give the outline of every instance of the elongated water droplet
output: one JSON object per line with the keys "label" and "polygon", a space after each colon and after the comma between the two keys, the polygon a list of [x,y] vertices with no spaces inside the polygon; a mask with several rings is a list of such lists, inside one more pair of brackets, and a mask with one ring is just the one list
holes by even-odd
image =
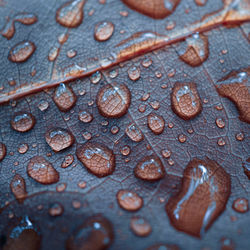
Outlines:
{"label": "elongated water droplet", "polygon": [[61,165],[62,168],[66,168],[72,164],[74,160],[74,156],[70,154],[69,154],[67,155],[66,155]]}
{"label": "elongated water droplet", "polygon": [[111,150],[107,147],[101,144],[97,143],[88,142],[84,144],[77,148],[76,154],[78,158],[87,169],[87,170],[98,177],[103,177],[112,174],[115,168],[115,156],[112,150]]}
{"label": "elongated water droplet", "polygon": [[51,163],[46,160],[41,156],[33,156],[35,157],[31,158],[29,162],[27,167],[27,171],[28,175],[36,181],[42,184],[51,184],[55,183],[59,181],[59,174],[56,170],[52,165]]}
{"label": "elongated water droplet", "polygon": [[113,23],[104,21],[99,23],[95,26],[94,36],[96,40],[101,42],[104,41],[109,40],[112,35],[114,31],[114,25]]}
{"label": "elongated water droplet", "polygon": [[52,62],[53,61],[55,61],[59,54],[60,48],[58,47],[52,47],[49,52],[48,59],[48,60]]}
{"label": "elongated water droplet", "polygon": [[36,121],[34,116],[30,113],[26,112],[18,112],[20,113],[16,113],[11,121],[11,125],[13,129],[19,132],[26,132],[30,130],[34,127]]}
{"label": "elongated water droplet", "polygon": [[175,9],[180,2],[180,0],[143,0],[145,1],[137,0],[124,0],[122,1],[132,9],[150,17],[157,19],[162,19],[173,13]]}
{"label": "elongated water droplet", "polygon": [[85,0],[75,0],[67,2],[58,9],[56,13],[56,21],[63,26],[64,26],[68,28],[74,28],[78,26],[82,23],[83,17],[83,7],[85,3]]}
{"label": "elongated water droplet", "polygon": [[161,161],[160,158],[154,155],[150,155],[152,156],[147,156],[141,159],[134,169],[134,172],[135,176],[143,180],[150,181],[155,181],[160,179],[164,177],[165,173],[165,170]]}
{"label": "elongated water droplet", "polygon": [[11,48],[8,58],[10,61],[18,63],[23,62],[29,59],[34,52],[36,48],[34,44],[30,41],[25,41],[18,43],[18,44]]}
{"label": "elongated water droplet", "polygon": [[102,87],[99,91],[97,95],[96,101],[98,109],[101,115],[111,118],[118,118],[122,116],[127,113],[129,106],[130,106],[131,98],[130,90],[128,89],[126,85],[122,84],[112,83],[113,84],[108,84]]}
{"label": "elongated water droplet", "polygon": [[130,227],[133,233],[138,236],[141,237],[145,237],[149,235],[151,233],[152,229],[152,228],[148,221],[142,217],[136,216],[134,217],[132,217],[130,221]]}
{"label": "elongated water droplet", "polygon": [[4,144],[0,142],[0,162],[5,158],[6,154],[6,148],[5,144]]}
{"label": "elongated water droplet", "polygon": [[120,207],[128,211],[136,211],[140,209],[143,205],[143,199],[136,193],[132,191],[126,190],[119,190],[117,194],[117,201]]}
{"label": "elongated water droplet", "polygon": [[224,210],[230,194],[231,184],[230,177],[223,168],[215,162],[207,158],[204,160],[194,159],[189,163],[184,171],[182,182],[182,187],[179,193],[174,197],[170,198],[166,206],[166,211],[173,226],[179,230],[198,237],[202,236],[204,233]]}
{"label": "elongated water droplet", "polygon": [[22,203],[26,197],[27,195],[26,189],[26,185],[25,181],[22,176],[21,176],[18,174],[16,174],[11,181],[10,186],[11,190],[15,197],[18,201],[18,202]]}
{"label": "elongated water droplet", "polygon": [[189,120],[193,118],[199,114],[202,110],[202,104],[195,83],[184,83],[176,82],[174,86],[171,96],[171,103],[173,111],[181,118],[185,120]]}

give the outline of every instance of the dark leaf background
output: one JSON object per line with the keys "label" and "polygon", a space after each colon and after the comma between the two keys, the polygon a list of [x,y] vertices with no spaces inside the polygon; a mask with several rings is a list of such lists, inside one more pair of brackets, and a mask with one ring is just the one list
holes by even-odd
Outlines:
{"label": "dark leaf background", "polygon": [[[243,122],[238,119],[239,114],[234,104],[227,99],[219,97],[215,87],[217,81],[233,71],[249,67],[249,22],[240,25],[231,27],[220,26],[205,32],[209,41],[209,57],[201,66],[193,68],[180,60],[177,51],[181,42],[170,45],[132,59],[101,72],[102,78],[98,84],[92,84],[89,77],[81,78],[69,83],[77,96],[77,104],[69,111],[63,114],[52,101],[53,89],[47,89],[0,106],[0,141],[7,146],[7,155],[0,165],[0,205],[3,209],[0,214],[0,230],[3,235],[13,219],[28,214],[40,228],[42,235],[42,249],[64,249],[65,241],[76,227],[92,214],[103,213],[114,225],[115,239],[110,249],[144,249],[152,244],[161,242],[178,245],[182,249],[220,249],[222,238],[231,239],[236,249],[249,249],[249,238],[250,222],[249,213],[239,214],[232,209],[232,204],[235,199],[241,197],[249,198],[250,183],[242,168],[242,164],[250,155],[249,124]],[[68,29],[58,24],[55,19],[55,12],[65,1],[45,0],[30,1],[24,0],[0,0],[0,25],[4,26],[7,16],[11,17],[20,12],[27,12],[35,14],[39,20],[30,26],[17,23],[14,37],[9,40],[0,36],[0,84],[3,88],[2,93],[6,93],[23,84],[41,81],[51,82],[52,78],[59,82],[63,80],[62,71],[75,63],[85,65],[97,58],[105,58],[109,56],[116,44],[135,33],[141,31],[152,31],[162,34],[169,34],[165,28],[168,22],[174,21],[176,30],[200,20],[205,15],[223,8],[223,1],[208,0],[204,7],[197,6],[193,0],[182,0],[173,14],[162,20],[156,20],[145,16],[128,8],[121,1],[108,0],[103,4],[96,0],[88,0],[84,7],[84,20],[78,28]],[[174,195],[180,188],[183,171],[190,160],[196,157],[201,158],[206,156],[216,161],[231,175],[231,194],[225,210],[201,239],[194,238],[173,228],[165,211],[165,205],[170,196]],[[82,135],[85,131],[92,134],[91,141],[100,142],[112,148],[116,155],[116,168],[113,174],[104,178],[98,178],[86,171],[75,155],[76,145],[86,141]],[[97,109],[95,101],[96,95],[101,86],[114,81],[126,84],[132,93],[131,105],[127,114],[119,119],[108,119],[101,116]],[[187,82],[195,82],[203,103],[203,112],[192,121],[184,121],[172,112],[170,101],[171,89],[176,81]],[[37,183],[27,175],[26,168],[29,158],[40,154],[51,162],[60,174],[60,183],[67,183],[66,191],[60,193],[56,191],[57,184],[46,186]],[[156,153],[161,159],[167,172],[166,178],[154,183],[150,183],[134,178],[133,169],[141,157]],[[47,129],[55,125],[60,127],[69,129],[77,139],[73,146],[59,153],[54,153],[46,143],[44,135]],[[135,214],[121,209],[116,200],[116,192],[122,188],[136,191],[144,200],[144,207]],[[27,62],[17,64],[8,61],[8,54],[11,47],[23,40],[33,41],[37,48],[35,52]],[[14,113],[22,110],[30,112],[36,117],[36,125],[30,132],[19,133],[11,129],[10,121]],[[152,233],[144,238],[136,237],[129,228],[130,219],[134,214],[142,216],[148,220],[152,227]],[[19,205],[10,190],[10,182],[16,172],[25,179],[29,198]],[[108,41],[101,43],[95,40],[93,34],[96,23],[104,20],[112,22],[115,26],[114,34]],[[165,131],[160,135],[155,135],[147,128],[147,115],[153,111],[163,116],[166,123]],[[133,142],[123,133],[130,122],[135,122],[144,133],[144,140],[138,144]],[[48,62],[48,54],[51,48],[56,45],[58,36],[66,31],[70,37],[61,47],[59,57],[53,62]],[[64,213],[56,218],[51,218],[48,213],[48,207],[55,202],[60,202],[64,208]],[[87,125],[78,120],[78,112],[85,109],[93,114],[94,120]],[[141,70],[141,78],[136,81],[131,81],[128,76],[129,66],[138,66]],[[60,167],[65,156],[70,153],[74,155],[74,163],[66,169]],[[17,151],[20,143],[26,143],[30,146],[26,154],[21,154]],[[173,165],[160,153],[165,148],[172,152],[170,159],[174,161]],[[42,99],[49,103],[48,109],[42,112],[37,106]],[[226,125],[223,129],[217,127],[215,123],[216,118],[224,118]],[[129,156],[123,156],[120,151],[126,144],[132,148]],[[77,56],[71,59],[66,56],[69,49],[77,50]],[[152,60],[152,65],[146,69],[140,64],[147,58]],[[241,131],[245,136],[244,141],[237,141],[234,136]],[[80,201],[82,205],[80,209],[74,209],[71,203],[75,200]],[[180,143],[177,138],[181,134],[187,135],[186,143]],[[154,110],[150,104],[155,101],[160,102],[160,109]],[[117,134],[111,134],[111,128],[115,125],[121,128]],[[144,103],[140,98],[146,93],[150,93],[150,98]],[[146,111],[142,114],[138,109],[141,104],[146,104]],[[226,143],[223,147],[217,144],[218,138],[223,138]],[[113,69],[119,73],[113,80],[109,74]],[[77,184],[82,181],[86,181],[86,187],[82,190]],[[10,86],[7,81],[12,78],[16,81],[16,86]],[[127,11],[129,16],[121,16],[120,11]],[[172,70],[177,71],[173,77],[168,76]],[[220,104],[224,109],[218,110],[214,107]],[[37,70],[35,76],[30,76],[33,69]],[[173,129],[168,127],[168,123],[174,123]],[[42,211],[37,209],[37,205],[43,205]],[[157,71],[162,73],[160,79],[156,75]],[[188,133],[188,129],[193,129],[193,134]],[[227,50],[226,55],[221,52]],[[88,14],[94,11],[93,15]]]}

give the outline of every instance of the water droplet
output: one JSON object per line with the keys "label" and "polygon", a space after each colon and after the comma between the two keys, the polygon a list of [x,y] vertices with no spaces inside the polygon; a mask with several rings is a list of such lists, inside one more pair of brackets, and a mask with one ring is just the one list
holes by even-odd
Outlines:
{"label": "water droplet", "polygon": [[10,86],[15,86],[16,84],[16,82],[12,77],[8,79],[8,82]]}
{"label": "water droplet", "polygon": [[78,183],[78,187],[82,189],[85,188],[87,183],[85,181],[81,181]]}
{"label": "water droplet", "polygon": [[36,227],[26,214],[23,218],[12,230],[7,238],[6,242],[3,248],[5,250],[16,249],[20,249],[35,250],[40,249],[41,243],[41,237]]}
{"label": "water droplet", "polygon": [[131,80],[134,81],[138,80],[140,77],[141,72],[139,67],[133,66],[131,66],[128,70],[128,75]]}
{"label": "water droplet", "polygon": [[158,101],[152,101],[151,103],[150,101],[150,105],[154,110],[158,110],[160,107],[160,102]]}
{"label": "water droplet", "polygon": [[162,133],[165,127],[165,122],[162,116],[158,115],[154,113],[152,113],[148,115],[147,120],[147,124],[149,128],[154,134],[158,135]]}
{"label": "water droplet", "polygon": [[115,70],[111,70],[109,73],[109,77],[113,79],[117,77],[119,73],[118,69],[113,69]]}
{"label": "water droplet", "polygon": [[50,207],[48,212],[50,216],[54,217],[62,215],[64,211],[64,209],[62,205],[60,203],[56,202],[57,203],[53,203]]}
{"label": "water droplet", "polygon": [[199,6],[204,6],[207,2],[207,0],[195,0],[195,3]]}
{"label": "water droplet", "polygon": [[117,118],[122,116],[127,113],[129,106],[130,106],[131,98],[130,90],[128,89],[126,85],[122,84],[112,83],[113,84],[108,84],[102,87],[98,92],[96,100],[98,109],[101,115],[111,118]]}
{"label": "water droplet", "polygon": [[52,47],[49,52],[48,59],[48,60],[52,62],[53,61],[55,61],[59,54],[60,48],[58,47]]}
{"label": "water droplet", "polygon": [[46,160],[41,156],[33,156],[35,157],[31,158],[29,162],[27,167],[27,171],[28,175],[36,181],[42,184],[51,184],[55,183],[59,181],[59,174],[52,165],[51,163]]}
{"label": "water droplet", "polygon": [[232,206],[235,211],[241,213],[246,213],[248,210],[249,209],[248,200],[244,198],[238,198],[235,200],[234,201]]}
{"label": "water droplet", "polygon": [[67,51],[67,56],[70,58],[72,58],[76,56],[77,55],[77,51],[73,49],[71,49]]}
{"label": "water droplet", "polygon": [[1,31],[0,34],[9,40],[10,39],[14,36],[15,32],[15,28],[14,21],[9,19],[8,19],[4,27]]}
{"label": "water droplet", "polygon": [[243,70],[240,72],[233,72],[228,75],[218,82],[217,83],[216,87],[218,92],[222,97],[226,97],[233,102],[236,106],[239,112],[239,119],[243,121],[244,122],[250,123],[250,101],[249,103],[250,95],[249,81],[250,77],[250,69],[245,69],[247,70]]}
{"label": "water droplet", "polygon": [[235,250],[235,246],[232,240],[228,238],[224,238],[224,236],[221,240],[221,246],[220,250]]}
{"label": "water droplet", "polygon": [[174,21],[171,20],[167,22],[165,29],[168,30],[172,30],[175,26],[176,25]]}
{"label": "water droplet", "polygon": [[235,137],[238,141],[243,141],[244,139],[244,133],[242,132],[240,132],[236,134]]}
{"label": "water droplet", "polygon": [[67,86],[63,83],[61,83],[54,92],[53,99],[55,103],[60,110],[60,111],[64,112],[68,111],[75,105],[76,101],[76,96],[72,89],[68,86]]}
{"label": "water droplet", "polygon": [[85,3],[85,0],[71,0],[73,1],[69,1],[64,4],[57,10],[56,15],[56,21],[63,26],[67,27],[68,28],[74,28],[78,26],[82,23],[83,17],[83,7]]}
{"label": "water droplet", "polygon": [[127,156],[130,154],[131,150],[129,146],[128,145],[124,145],[126,146],[122,147],[120,151],[122,155]]}
{"label": "water droplet", "polygon": [[134,123],[130,123],[127,127],[125,131],[126,135],[133,141],[135,142],[139,142],[143,140],[144,137],[141,131]]}
{"label": "water droplet", "polygon": [[146,110],[146,105],[144,104],[140,104],[138,108],[138,110],[139,112],[144,113]]}
{"label": "water droplet", "polygon": [[136,211],[140,209],[143,205],[143,199],[136,193],[132,191],[126,190],[119,190],[117,194],[117,201],[120,207],[128,211]]}
{"label": "water droplet", "polygon": [[95,72],[95,73],[91,75],[90,79],[93,84],[97,84],[101,79],[102,77],[102,73],[101,75],[100,71],[99,71]]}
{"label": "water droplet", "polygon": [[19,112],[15,114],[15,115],[11,121],[11,125],[13,129],[19,132],[26,132],[30,130],[34,127],[36,121],[34,116],[31,114],[27,112]]}
{"label": "water droplet", "polygon": [[87,111],[80,111],[78,115],[79,120],[83,122],[84,123],[90,123],[93,119],[93,115]]}
{"label": "water droplet", "polygon": [[134,169],[134,173],[137,178],[148,181],[156,181],[163,178],[165,174],[165,170],[161,161],[159,157],[154,155],[150,155],[152,156],[147,156],[141,159]]}
{"label": "water droplet", "polygon": [[92,249],[90,250],[99,249],[108,249],[108,247],[112,244],[114,236],[113,227],[110,221],[101,215],[99,214],[88,218],[87,219],[83,224],[78,227],[76,231],[72,234],[67,241],[66,246],[67,250],[86,249]]}
{"label": "water droplet", "polygon": [[168,77],[170,78],[174,77],[176,73],[176,69],[173,68],[169,70],[168,73]]}
{"label": "water droplet", "polygon": [[5,144],[4,144],[0,142],[0,162],[5,158],[6,154],[6,148]]}
{"label": "water droplet", "polygon": [[67,33],[63,33],[59,35],[58,38],[58,42],[62,45],[68,40],[69,34]]}
{"label": "water droplet", "polygon": [[135,216],[131,218],[130,223],[130,227],[133,233],[138,236],[140,237],[144,237],[148,236],[151,232],[152,230],[151,226],[147,220],[143,218],[138,216]]}
{"label": "water droplet", "polygon": [[225,121],[221,118],[216,118],[216,125],[220,128],[224,128],[225,126]]}
{"label": "water droplet", "polygon": [[18,62],[23,62],[29,59],[34,52],[36,48],[34,44],[30,41],[24,41],[19,43],[13,47],[11,49],[9,53],[8,59],[13,62],[20,63]]}
{"label": "water droplet", "polygon": [[65,191],[65,190],[67,186],[67,184],[65,183],[61,183],[57,185],[56,190],[57,192],[61,192]]}
{"label": "water droplet", "polygon": [[166,149],[165,149],[161,151],[162,156],[165,158],[170,158],[171,154],[171,151]]}
{"label": "water droplet", "polygon": [[202,110],[202,104],[195,83],[184,83],[176,82],[174,86],[171,96],[171,103],[173,111],[181,118],[185,120],[189,120],[193,118],[199,114]]}
{"label": "water droplet", "polygon": [[103,177],[112,174],[115,168],[115,155],[114,155],[112,150],[111,150],[107,147],[101,144],[97,143],[88,142],[84,144],[77,148],[76,154],[78,158],[87,169],[87,170],[98,177]]}
{"label": "water droplet", "polygon": [[41,112],[42,110],[42,112],[47,110],[49,106],[49,104],[46,100],[42,100],[38,103],[38,107]]}
{"label": "water droplet", "polygon": [[115,125],[111,127],[111,133],[113,134],[117,134],[119,132],[120,128],[117,126]]}
{"label": "water droplet", "polygon": [[66,155],[61,165],[62,168],[66,168],[72,164],[74,160],[74,156],[71,154],[67,154],[69,155]]}
{"label": "water droplet", "polygon": [[54,128],[50,129],[46,132],[45,137],[46,141],[51,148],[54,152],[58,152],[71,146],[74,142],[74,137],[71,132],[65,129],[59,128]]}
{"label": "water droplet", "polygon": [[186,136],[182,134],[181,133],[178,137],[179,142],[183,143],[186,142]]}
{"label": "water droplet", "polygon": [[224,139],[223,138],[219,138],[217,142],[218,145],[220,146],[224,146],[226,143]]}
{"label": "water droplet", "polygon": [[11,181],[10,186],[11,190],[15,197],[18,201],[18,202],[22,203],[26,197],[27,195],[26,189],[26,185],[25,181],[22,176],[21,176],[18,174],[16,174]]}
{"label": "water droplet", "polygon": [[104,41],[108,40],[112,36],[114,29],[114,25],[113,23],[104,21],[99,23],[95,26],[94,37],[96,40],[101,42]]}
{"label": "water droplet", "polygon": [[149,58],[145,58],[141,63],[143,67],[148,68],[150,65],[151,67],[152,62],[153,61]]}
{"label": "water droplet", "polygon": [[82,137],[83,136],[85,140],[90,140],[92,138],[92,134],[90,132],[86,131],[82,133]]}
{"label": "water droplet", "polygon": [[208,44],[208,40],[207,36],[196,33],[192,36],[187,38],[186,41],[187,48],[183,51],[181,51],[179,52],[180,56],[180,59],[184,61],[186,63],[193,67],[195,67],[199,66],[208,58],[209,52]]}
{"label": "water droplet", "polygon": [[150,93],[144,93],[142,97],[141,96],[141,101],[147,101],[149,99],[150,95]]}
{"label": "water droplet", "polygon": [[162,19],[168,16],[173,13],[178,4],[179,4],[180,0],[167,0],[161,1],[163,0],[143,0],[145,1],[137,0],[123,0],[123,1],[126,5],[132,9],[150,17],[157,19]]}
{"label": "water droplet", "polygon": [[155,74],[155,75],[157,78],[161,78],[162,77],[162,73],[160,71],[156,71]]}
{"label": "water droplet", "polygon": [[[180,250],[180,248],[176,245],[170,244],[172,245],[168,244],[163,244],[159,243],[161,244],[156,244],[152,246],[151,246],[145,250]],[[204,248],[203,250],[205,250]]]}
{"label": "water droplet", "polygon": [[81,206],[81,202],[77,200],[73,200],[72,203],[73,208],[75,209],[79,209]]}
{"label": "water droplet", "polygon": [[167,213],[173,226],[179,230],[198,237],[202,236],[207,229],[211,226],[214,221],[224,210],[230,194],[231,184],[230,177],[221,166],[219,166],[216,162],[206,158],[206,160],[193,159],[184,170],[182,182],[182,187],[179,193],[168,201],[166,208]]}

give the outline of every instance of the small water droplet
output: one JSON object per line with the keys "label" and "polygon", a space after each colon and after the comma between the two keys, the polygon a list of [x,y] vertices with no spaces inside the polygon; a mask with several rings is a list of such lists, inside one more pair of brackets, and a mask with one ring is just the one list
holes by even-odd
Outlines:
{"label": "small water droplet", "polygon": [[80,111],[78,115],[79,120],[83,122],[84,123],[90,123],[93,119],[93,115],[87,111]]}
{"label": "small water droplet", "polygon": [[62,168],[66,168],[72,164],[74,160],[74,156],[71,154],[67,154],[69,155],[66,155],[61,165]]}
{"label": "small water droplet", "polygon": [[59,54],[60,48],[58,47],[52,47],[49,52],[48,59],[48,60],[52,62],[53,61],[55,61]]}
{"label": "small water droplet", "polygon": [[170,158],[171,154],[171,151],[167,149],[163,149],[161,152],[162,156],[165,158]]}
{"label": "small water droplet", "polygon": [[27,143],[23,143],[19,145],[18,150],[18,151],[20,154],[24,154],[28,151],[29,147]]}
{"label": "small water droplet", "polygon": [[243,141],[244,139],[244,133],[242,132],[240,132],[236,134],[235,137],[238,141]]}
{"label": "small water droplet", "polygon": [[82,137],[83,136],[85,140],[90,140],[92,138],[92,134],[90,132],[86,131],[82,133]]}
{"label": "small water droplet", "polygon": [[[176,245],[170,244],[172,245],[168,244],[164,244],[160,243],[161,244],[157,244],[153,245],[146,249],[147,250],[180,250],[180,248]],[[205,250],[204,248],[203,250]],[[208,248],[207,250],[209,250]]]}
{"label": "small water droplet", "polygon": [[104,21],[99,23],[95,26],[94,36],[96,40],[101,42],[103,41],[107,41],[112,35],[114,31],[114,25],[113,23]]}
{"label": "small water droplet", "polygon": [[117,194],[117,201],[120,207],[128,211],[136,211],[140,209],[143,205],[143,199],[136,193],[132,191],[126,190],[119,190]]}
{"label": "small water droplet", "polygon": [[78,187],[82,189],[85,188],[87,183],[85,181],[81,181],[78,183]]}
{"label": "small water droplet", "polygon": [[11,125],[13,129],[19,132],[26,132],[30,130],[34,127],[36,121],[34,116],[30,113],[26,112],[19,112],[17,113],[16,113],[11,121]]}
{"label": "small water droplet", "polygon": [[111,131],[112,134],[117,134],[119,132],[120,128],[118,126],[114,125],[115,126],[112,126],[110,131]]}
{"label": "small water droplet", "polygon": [[77,55],[77,51],[73,49],[71,49],[67,51],[67,56],[68,58],[72,58],[76,56]]}
{"label": "small water droplet", "polygon": [[241,213],[245,213],[247,212],[249,208],[248,201],[246,198],[238,198],[235,200],[234,201],[232,206],[235,211]]}
{"label": "small water droplet", "polygon": [[224,139],[223,138],[219,138],[217,142],[218,145],[220,146],[224,146],[226,143]]}
{"label": "small water droplet", "polygon": [[63,33],[59,35],[58,38],[58,42],[62,45],[68,40],[69,34],[67,33]]}
{"label": "small water droplet", "polygon": [[135,142],[139,142],[143,140],[144,137],[141,131],[134,123],[130,123],[127,127],[125,131],[126,135],[133,141]]}
{"label": "small water droplet", "polygon": [[195,3],[199,6],[204,6],[207,2],[207,0],[195,0]]}
{"label": "small water droplet", "polygon": [[150,129],[154,134],[158,135],[162,133],[165,127],[165,122],[162,116],[158,115],[154,113],[152,113],[148,115],[147,120],[147,124]]}
{"label": "small water droplet", "polygon": [[150,101],[150,105],[154,110],[158,110],[160,107],[160,102],[158,101],[152,101],[151,103]]}
{"label": "small water droplet", "polygon": [[143,67],[147,68],[151,66],[152,62],[153,61],[149,58],[145,58],[141,63]]}
{"label": "small water droplet", "polygon": [[127,145],[126,145],[122,147],[120,151],[122,155],[127,156],[130,154],[131,150],[129,146]]}
{"label": "small water droplet", "polygon": [[184,134],[180,134],[178,137],[179,142],[183,143],[186,142],[186,136]]}
{"label": "small water droplet", "polygon": [[54,217],[62,215],[64,211],[64,209],[62,205],[60,203],[56,202],[57,203],[53,203],[50,207],[48,212],[50,216]]}
{"label": "small water droplet", "polygon": [[0,142],[0,162],[5,158],[6,154],[6,148],[5,144],[4,144]]}
{"label": "small water droplet", "polygon": [[42,112],[47,110],[49,106],[49,105],[48,101],[44,100],[42,100],[38,103],[38,107],[41,112],[42,110]]}
{"label": "small water droplet", "polygon": [[102,77],[102,73],[101,75],[100,71],[95,72],[93,75],[91,75],[90,79],[93,84],[97,84],[101,79]]}
{"label": "small water droplet", "polygon": [[176,25],[174,21],[171,20],[167,22],[165,29],[168,30],[172,30],[175,26]]}
{"label": "small water droplet", "polygon": [[128,75],[131,80],[134,81],[138,80],[140,77],[141,72],[139,67],[133,66],[131,66],[128,70]]}
{"label": "small water droplet", "polygon": [[57,185],[56,190],[57,192],[61,192],[65,191],[65,190],[67,186],[67,184],[65,183],[61,183]]}
{"label": "small water droplet", "polygon": [[220,128],[224,128],[225,126],[225,121],[221,118],[216,118],[216,125]]}
{"label": "small water droplet", "polygon": [[21,176],[18,174],[16,174],[11,181],[10,186],[11,190],[15,197],[18,201],[18,202],[22,203],[26,197],[27,195],[26,189],[26,185],[25,181],[22,176]]}
{"label": "small water droplet", "polygon": [[150,234],[152,230],[151,226],[147,220],[142,217],[136,216],[137,217],[132,217],[130,221],[130,227],[133,233],[138,236],[141,237],[145,237],[149,235]]}

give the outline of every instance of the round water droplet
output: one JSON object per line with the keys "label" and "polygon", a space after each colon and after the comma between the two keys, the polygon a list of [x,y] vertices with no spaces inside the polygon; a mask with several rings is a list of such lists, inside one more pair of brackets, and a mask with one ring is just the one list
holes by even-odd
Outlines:
{"label": "round water droplet", "polygon": [[13,129],[19,132],[26,132],[30,130],[34,127],[36,120],[35,122],[35,117],[31,114],[27,112],[19,112],[18,114],[17,112],[11,121],[11,125]]}
{"label": "round water droplet", "polygon": [[178,137],[179,142],[183,143],[186,142],[186,136],[182,134],[181,133]]}
{"label": "round water droplet", "polygon": [[114,236],[113,227],[110,221],[101,215],[99,214],[88,218],[87,219],[83,224],[79,226],[75,232],[69,238],[66,243],[66,249],[69,250],[84,249],[95,250],[108,249],[108,247],[112,244]]}
{"label": "round water droplet", "polygon": [[0,142],[0,162],[5,158],[6,154],[6,148],[5,144],[4,144]]}
{"label": "round water droplet", "polygon": [[166,149],[165,149],[161,151],[162,156],[165,158],[170,158],[171,154],[171,151]]}
{"label": "round water droplet", "polygon": [[149,58],[145,58],[141,63],[143,67],[148,68],[150,65],[151,67],[152,62],[153,61]]}
{"label": "round water droplet", "polygon": [[165,174],[165,170],[161,161],[160,158],[154,155],[150,155],[152,156],[147,156],[141,159],[134,169],[134,173],[137,178],[148,181],[156,181],[163,178]]}
{"label": "round water droplet", "polygon": [[144,237],[148,236],[151,232],[152,230],[151,226],[147,220],[141,217],[135,216],[137,217],[132,217],[130,221],[130,227],[133,233],[138,236],[140,237]]}
{"label": "round water droplet", "polygon": [[173,226],[179,230],[195,236],[200,237],[211,226],[214,221],[224,210],[230,194],[231,184],[230,175],[227,174],[224,169],[215,162],[207,158],[204,160],[194,159],[188,164],[183,173],[182,186],[180,192],[175,196],[170,198],[166,206],[167,213]]}
{"label": "round water droplet", "polygon": [[128,70],[128,75],[131,80],[134,81],[138,80],[140,77],[141,72],[139,67],[131,66]]}
{"label": "round water droplet", "polygon": [[99,91],[97,95],[96,101],[98,109],[101,115],[111,118],[117,118],[122,116],[127,113],[131,100],[131,95],[129,90],[126,85],[122,84],[112,83],[113,84],[108,84],[102,87]]}
{"label": "round water droplet", "polygon": [[102,78],[102,74],[98,71],[96,72],[95,73],[91,75],[90,79],[93,84],[97,84],[101,79]]}
{"label": "round water droplet", "polygon": [[57,185],[56,190],[57,192],[61,192],[65,191],[65,190],[67,186],[67,184],[65,183],[61,183]]}
{"label": "round water droplet", "polygon": [[73,200],[72,203],[73,208],[75,209],[79,209],[81,206],[81,202],[77,200]]}
{"label": "round water droplet", "polygon": [[55,203],[51,205],[48,212],[50,216],[54,217],[59,216],[63,214],[64,210],[63,206],[59,203]]}
{"label": "round water droplet", "polygon": [[111,150],[107,147],[101,144],[97,143],[88,142],[84,144],[77,148],[76,154],[78,158],[87,169],[87,170],[98,177],[103,177],[112,174],[115,168],[115,155],[114,155],[112,150]]}
{"label": "round water droplet", "polygon": [[46,141],[51,148],[54,152],[58,152],[71,146],[74,142],[74,135],[73,137],[72,133],[65,129],[59,128],[51,128],[46,132],[45,137]]}
{"label": "round water droplet", "polygon": [[77,51],[73,49],[71,49],[67,51],[67,56],[70,58],[72,58],[76,56],[77,55]]}
{"label": "round water droplet", "polygon": [[87,183],[85,181],[81,181],[78,183],[78,187],[82,189],[85,188]]}
{"label": "round water droplet", "polygon": [[234,201],[232,206],[234,210],[240,213],[245,213],[247,212],[249,208],[248,201],[246,198],[239,198],[235,200]]}
{"label": "round water droplet", "polygon": [[115,126],[112,126],[110,131],[111,131],[112,134],[117,134],[119,132],[120,128],[118,126],[114,125]]}
{"label": "round water droplet", "polygon": [[143,0],[145,1],[137,0],[122,0],[126,5],[132,9],[150,17],[157,19],[162,19],[173,13],[178,4],[179,4],[180,0]]}
{"label": "round water droplet", "polygon": [[221,118],[216,118],[216,125],[220,128],[224,128],[225,126],[225,121]]}
{"label": "round water droplet", "polygon": [[11,190],[15,197],[20,203],[23,202],[27,195],[26,189],[26,185],[25,181],[22,176],[21,176],[18,174],[16,174],[11,181],[10,186]]}
{"label": "round water droplet", "polygon": [[244,133],[242,132],[240,132],[236,134],[235,137],[238,141],[243,141],[244,139]]}
{"label": "round water droplet", "polygon": [[45,100],[41,100],[38,105],[39,110],[42,111],[42,112],[47,110],[49,106],[49,103]]}
{"label": "round water droplet", "polygon": [[94,37],[96,40],[101,42],[104,41],[109,40],[112,35],[114,31],[114,25],[113,23],[104,21],[99,23],[95,26]]}
{"label": "round water droplet", "polygon": [[154,134],[158,135],[162,133],[165,127],[165,122],[162,116],[158,115],[154,113],[152,113],[148,115],[147,120],[147,124],[149,128]]}
{"label": "round water droplet", "polygon": [[120,151],[121,151],[122,155],[127,156],[130,154],[131,150],[129,146],[128,145],[124,145],[126,146],[122,147]]}
{"label": "round water droplet", "polygon": [[66,168],[72,164],[74,160],[74,156],[70,154],[69,154],[67,155],[66,155],[61,165],[62,168]]}
{"label": "round water droplet", "polygon": [[63,26],[67,27],[68,28],[74,28],[78,26],[82,23],[83,17],[83,7],[86,1],[84,0],[71,0],[73,1],[69,1],[64,4],[57,10],[56,15],[56,21]]}
{"label": "round water droplet", "polygon": [[224,146],[226,143],[224,139],[223,138],[219,138],[217,142],[218,145],[220,146]]}
{"label": "round water droplet", "polygon": [[68,111],[75,105],[76,101],[76,96],[72,89],[68,86],[67,86],[63,83],[61,83],[54,92],[53,99],[55,103],[60,110],[61,111],[65,112]]}
{"label": "round water droplet", "polygon": [[180,52],[180,59],[184,61],[186,63],[193,67],[195,67],[199,66],[208,58],[209,52],[208,44],[208,40],[207,36],[198,34],[197,33],[192,36],[193,37],[189,37],[186,39],[187,47],[184,53]]}
{"label": "round water droplet", "polygon": [[128,211],[136,211],[140,209],[143,205],[143,199],[136,193],[132,191],[126,190],[119,190],[117,194],[117,201],[120,207]]}
{"label": "round water droplet", "polygon": [[31,158],[29,162],[27,167],[27,171],[28,175],[36,181],[42,184],[51,184],[55,183],[59,181],[59,174],[52,165],[51,163],[46,160],[41,156],[33,156],[35,157]]}
{"label": "round water droplet", "polygon": [[158,101],[154,101],[150,102],[150,105],[153,109],[158,110],[160,107],[160,102]]}
{"label": "round water droplet", "polygon": [[173,111],[181,118],[185,120],[189,120],[193,118],[199,114],[202,110],[202,104],[195,83],[183,83],[177,82],[175,84],[171,94],[171,103]]}
{"label": "round water droplet", "polygon": [[135,142],[139,142],[143,140],[144,137],[141,131],[134,123],[130,123],[127,127],[125,131],[126,135],[133,141]]}
{"label": "round water droplet", "polygon": [[78,115],[79,120],[83,122],[84,123],[90,123],[93,119],[93,115],[87,111],[80,111]]}
{"label": "round water droplet", "polygon": [[16,45],[10,50],[8,58],[10,61],[18,63],[23,62],[29,59],[34,52],[36,48],[34,44],[30,41],[24,41],[22,42],[21,42]]}

